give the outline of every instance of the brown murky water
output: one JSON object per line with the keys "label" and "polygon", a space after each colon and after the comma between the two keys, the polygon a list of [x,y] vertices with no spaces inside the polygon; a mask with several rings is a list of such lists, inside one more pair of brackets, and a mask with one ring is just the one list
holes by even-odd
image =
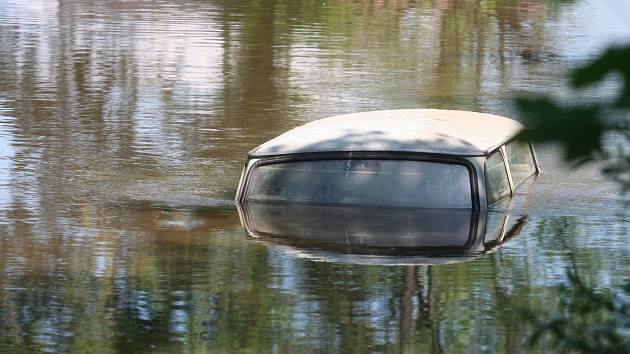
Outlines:
{"label": "brown murky water", "polygon": [[[566,281],[565,268],[575,265],[588,282],[604,288],[617,285],[630,275],[629,221],[614,185],[604,181],[594,165],[573,173],[560,166],[553,147],[539,149],[544,173],[513,208],[515,214],[529,217],[519,236],[493,251],[469,261],[451,264],[393,266],[324,260],[247,238],[231,200],[247,150],[292,127],[325,116],[362,110],[427,107],[475,110],[514,116],[510,98],[519,91],[542,91],[568,97],[563,74],[607,45],[629,37],[628,6],[623,2],[605,7],[595,1],[551,2],[529,0],[471,1],[178,1],[0,0],[0,352],[260,352],[353,352],[512,353],[525,351],[528,330],[518,318],[517,306],[552,308],[559,294],[554,287]],[[586,91],[584,100],[601,99],[600,91]]]}

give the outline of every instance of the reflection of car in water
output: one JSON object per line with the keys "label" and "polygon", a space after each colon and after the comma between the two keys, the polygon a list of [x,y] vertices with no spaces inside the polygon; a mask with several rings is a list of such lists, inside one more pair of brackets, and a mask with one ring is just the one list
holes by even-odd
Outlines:
{"label": "reflection of car in water", "polygon": [[514,217],[498,212],[482,212],[468,210],[393,208],[379,208],[348,206],[324,206],[300,204],[244,203],[238,206],[242,224],[250,236],[298,256],[327,261],[378,264],[423,264],[456,262],[468,260],[492,249],[518,233],[526,221],[525,217]]}
{"label": "reflection of car in water", "polygon": [[512,139],[523,128],[517,121],[498,116],[471,112],[440,110],[394,110],[359,113],[327,118],[303,125],[279,136],[250,151],[236,195],[243,222],[252,236],[279,237],[301,247],[303,243],[324,245],[329,249],[342,245],[353,253],[387,252],[400,254],[427,250],[450,252],[456,250],[477,253],[483,251],[490,240],[495,242],[505,236],[488,235],[489,225],[506,223],[496,221],[488,211],[492,205],[513,194],[519,185],[539,172],[532,144]]}

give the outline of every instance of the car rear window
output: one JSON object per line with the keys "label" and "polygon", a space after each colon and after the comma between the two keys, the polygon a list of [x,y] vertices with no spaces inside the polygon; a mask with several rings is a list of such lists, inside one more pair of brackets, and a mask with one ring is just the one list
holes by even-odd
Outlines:
{"label": "car rear window", "polygon": [[254,201],[293,202],[319,204],[332,204],[378,206],[393,206],[431,208],[472,208],[470,175],[468,169],[463,165],[447,163],[409,160],[346,159],[331,160],[296,161],[261,165],[254,168],[248,182],[245,200]]}

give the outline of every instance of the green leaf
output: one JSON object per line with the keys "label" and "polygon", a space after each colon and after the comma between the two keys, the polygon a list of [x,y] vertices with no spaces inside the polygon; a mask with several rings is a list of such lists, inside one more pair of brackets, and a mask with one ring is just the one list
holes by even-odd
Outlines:
{"label": "green leaf", "polygon": [[620,108],[630,108],[630,46],[621,48],[610,48],[600,57],[590,64],[573,72],[572,82],[574,86],[579,88],[602,80],[607,75],[613,73],[619,73],[624,81],[622,89],[615,105]]}
{"label": "green leaf", "polygon": [[522,113],[526,128],[518,137],[522,139],[537,142],[558,142],[565,146],[567,160],[574,161],[592,157],[596,153],[601,152],[601,138],[605,128],[600,118],[600,107],[563,107],[547,98],[520,98],[515,102]]}

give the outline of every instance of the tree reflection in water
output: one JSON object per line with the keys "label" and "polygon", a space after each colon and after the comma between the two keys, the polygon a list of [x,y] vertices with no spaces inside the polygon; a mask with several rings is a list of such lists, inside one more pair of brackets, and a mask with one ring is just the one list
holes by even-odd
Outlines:
{"label": "tree reflection in water", "polygon": [[538,208],[518,237],[499,250],[465,263],[392,267],[320,262],[287,254],[246,238],[230,203],[247,150],[289,128],[320,117],[369,109],[428,107],[485,111],[511,116],[505,102],[512,90],[539,86],[551,92],[563,86],[560,74],[566,62],[584,54],[593,19],[567,22],[579,14],[573,5],[531,0],[405,2],[330,2],[284,1],[170,2],[32,1],[7,0],[0,7],[0,301],[0,352],[40,351],[61,352],[404,352],[522,352],[526,331],[510,309],[525,302],[543,311],[557,294],[549,288],[563,281],[568,252],[555,241],[561,236],[576,255],[588,283],[616,284],[628,265],[627,224],[614,213],[620,208],[597,175],[544,175],[530,204]]}

